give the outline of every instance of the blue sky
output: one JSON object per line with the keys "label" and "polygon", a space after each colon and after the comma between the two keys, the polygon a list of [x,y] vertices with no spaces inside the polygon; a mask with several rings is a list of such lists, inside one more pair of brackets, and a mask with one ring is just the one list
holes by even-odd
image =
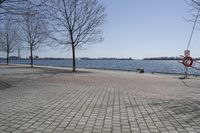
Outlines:
{"label": "blue sky", "polygon": [[[85,48],[86,49],[77,50],[77,57],[120,57],[124,58],[127,57],[131,57],[137,59],[141,59],[147,57],[172,56],[178,56],[183,53],[184,49],[186,48],[193,24],[193,23],[188,22],[183,18],[188,18],[191,16],[188,12],[190,8],[183,0],[101,0],[106,7],[106,11],[107,15],[106,22],[103,29],[104,33],[104,42],[99,44],[95,44]],[[51,50],[47,50],[41,49],[35,53],[41,57],[62,57],[71,58],[71,52],[59,49],[60,50],[56,50],[55,48]],[[193,37],[190,48],[192,56],[196,57],[200,57],[200,32],[196,30]]]}

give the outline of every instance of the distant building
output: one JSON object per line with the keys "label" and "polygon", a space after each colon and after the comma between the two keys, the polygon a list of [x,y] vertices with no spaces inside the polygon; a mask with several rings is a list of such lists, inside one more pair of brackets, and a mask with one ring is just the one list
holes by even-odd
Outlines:
{"label": "distant building", "polygon": [[[39,56],[35,55],[34,55],[33,59],[39,59]],[[29,59],[31,59],[31,56],[29,56]]]}
{"label": "distant building", "polygon": [[10,56],[9,59],[13,60],[18,59],[20,58],[17,56]]}
{"label": "distant building", "polygon": [[35,59],[39,59],[39,56],[35,55],[34,58]]}

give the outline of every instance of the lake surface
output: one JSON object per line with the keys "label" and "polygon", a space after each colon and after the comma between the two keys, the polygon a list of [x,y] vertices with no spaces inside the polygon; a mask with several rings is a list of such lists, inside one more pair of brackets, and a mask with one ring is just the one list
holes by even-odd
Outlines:
{"label": "lake surface", "polygon": [[[168,61],[142,60],[77,60],[77,68],[86,68],[99,69],[118,70],[133,71],[137,71],[138,68],[143,68],[145,72],[150,73],[154,72],[155,73],[179,73],[183,74],[185,70],[185,69],[182,64],[181,64],[176,61]],[[66,59],[64,60],[34,60],[34,65],[51,66],[67,67],[71,67],[72,65],[72,60]],[[30,60],[10,60],[10,63],[21,64],[30,64]],[[189,73],[192,74],[196,75],[200,75],[200,71],[196,70],[191,68],[190,70],[189,68]],[[6,63],[6,60],[0,60],[0,63]]]}

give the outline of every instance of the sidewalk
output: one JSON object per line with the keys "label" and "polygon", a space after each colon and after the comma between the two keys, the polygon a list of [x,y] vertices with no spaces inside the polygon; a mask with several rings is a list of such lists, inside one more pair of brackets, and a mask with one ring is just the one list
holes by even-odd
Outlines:
{"label": "sidewalk", "polygon": [[99,133],[103,132],[108,133],[112,132],[115,133],[160,133],[200,133],[200,78],[193,78],[185,80],[181,80],[179,76],[171,75],[149,74],[140,74],[129,72],[106,71],[96,70],[82,70],[77,73],[72,73],[68,70],[61,69],[37,68],[32,69],[20,66],[12,66],[8,67],[4,65],[0,65],[0,133],[6,133],[10,132],[17,133],[64,133],[68,133],[72,132],[79,133],[91,133],[89,132]]}

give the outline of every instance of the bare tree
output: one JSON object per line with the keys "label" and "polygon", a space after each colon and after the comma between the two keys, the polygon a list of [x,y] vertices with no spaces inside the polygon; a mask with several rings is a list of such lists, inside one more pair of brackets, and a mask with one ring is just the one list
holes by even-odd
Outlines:
{"label": "bare tree", "polygon": [[190,37],[192,37],[194,30],[200,30],[200,0],[184,0],[185,2],[188,6],[190,10],[188,11],[189,15],[190,16],[185,19],[185,20],[189,22],[194,23],[193,29]]}
{"label": "bare tree", "polygon": [[187,5],[191,7],[189,13],[191,13],[192,19],[190,20],[186,19],[189,21],[194,21],[194,19],[197,15],[197,14],[200,9],[200,0],[184,0]]}
{"label": "bare tree", "polygon": [[0,0],[0,14],[9,14],[7,13],[11,14],[20,15],[24,14],[24,9],[23,5],[26,3],[27,4],[33,8],[42,6],[47,0]]}
{"label": "bare tree", "polygon": [[22,4],[29,1],[30,0],[0,0],[0,15],[5,14],[22,14],[23,11]]}
{"label": "bare tree", "polygon": [[77,48],[81,47],[86,44],[91,44],[103,41],[102,36],[102,24],[104,23],[105,19],[105,7],[98,2],[98,0],[50,0],[46,3],[46,6],[51,10],[48,10],[52,19],[50,20],[53,22],[54,28],[59,34],[60,32],[59,37],[61,41],[59,41],[59,45],[62,46],[66,47],[70,46],[72,51],[73,67],[73,72],[77,71],[76,70],[76,59],[75,52]]}
{"label": "bare tree", "polygon": [[33,10],[29,8],[27,9],[26,10],[26,14],[22,16],[22,20],[20,24],[21,30],[21,38],[22,40],[29,49],[30,51],[31,67],[33,67],[33,51],[37,49],[38,49],[41,44],[45,43],[48,37],[48,27],[46,22],[44,18],[44,16],[42,16],[38,10]]}
{"label": "bare tree", "polygon": [[11,16],[7,15],[6,14],[6,19],[5,19],[3,24],[2,24],[3,29],[0,33],[1,38],[0,40],[1,46],[1,50],[6,53],[7,57],[6,55],[7,61],[7,66],[9,63],[9,59],[10,53],[13,53],[16,49],[18,47],[20,40],[19,42],[19,37],[17,33],[17,29],[16,24],[15,26],[12,20]]}
{"label": "bare tree", "polygon": [[198,0],[192,0],[190,1],[194,4],[196,4],[196,6],[200,6],[200,1]]}

